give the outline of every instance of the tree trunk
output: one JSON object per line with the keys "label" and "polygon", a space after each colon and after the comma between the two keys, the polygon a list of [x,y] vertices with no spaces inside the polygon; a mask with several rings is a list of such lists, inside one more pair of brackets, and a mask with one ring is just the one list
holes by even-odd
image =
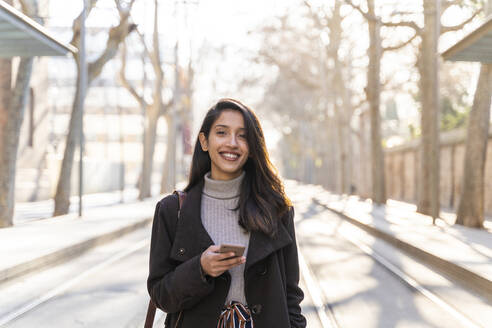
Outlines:
{"label": "tree trunk", "polygon": [[[386,204],[386,197],[384,169],[384,155],[382,146],[381,133],[380,102],[380,66],[382,54],[382,48],[380,34],[380,19],[369,19],[368,24],[370,43],[368,51],[369,59],[367,88],[366,92],[370,110],[370,129],[371,157],[370,161],[371,165],[372,183],[372,201],[376,204]],[[375,18],[374,0],[367,0],[368,10],[368,14]]]}
{"label": "tree trunk", "polygon": [[[108,33],[108,37],[104,51],[92,62],[88,63],[87,68],[88,79],[84,95],[80,95],[80,85],[78,77],[79,72],[77,72],[77,82],[76,89],[69,126],[65,149],[55,196],[55,208],[53,216],[67,214],[70,206],[71,176],[74,156],[76,145],[80,135],[81,123],[83,118],[83,114],[82,110],[77,110],[77,102],[79,97],[86,97],[91,84],[101,73],[107,62],[114,58],[121,44],[130,32],[134,30],[135,25],[128,23],[129,14],[133,4],[133,0],[126,8],[119,12],[120,20],[118,25],[111,27]],[[78,46],[80,39],[80,29],[81,15],[74,22],[73,29],[74,35],[71,43]],[[95,1],[91,1],[88,11],[94,6]],[[75,57],[77,64],[79,59],[77,55]]]}
{"label": "tree trunk", "polygon": [[145,119],[144,146],[143,144],[143,156],[141,176],[139,195],[140,200],[151,196],[151,180],[152,182],[153,161],[155,149],[156,135],[156,131],[160,108],[155,108],[159,105],[154,103],[146,112],[147,112]]}
{"label": "tree trunk", "polygon": [[347,97],[347,92],[343,75],[342,68],[343,64],[338,56],[338,50],[340,46],[342,38],[342,26],[341,28],[342,17],[340,13],[342,2],[337,0],[334,8],[330,26],[330,50],[333,57],[334,64],[333,81],[333,87],[335,90],[333,102],[337,124],[338,157],[339,165],[337,173],[339,177],[339,187],[337,192],[342,193],[348,193],[349,189],[348,185],[349,181],[348,177],[351,176],[349,162],[348,146],[347,134],[346,132],[349,127],[349,120],[350,114],[346,112],[350,109]]}
{"label": "tree trunk", "polygon": [[15,177],[17,153],[19,143],[20,129],[22,124],[29,85],[32,70],[33,58],[21,58],[18,67],[15,84],[10,91],[11,79],[11,60],[0,60],[0,70],[2,74],[0,81],[0,152],[1,156],[0,161],[0,227],[4,227],[11,226],[13,222],[13,213],[15,201],[14,195],[15,187]]}
{"label": "tree trunk", "polygon": [[167,137],[166,156],[164,161],[164,165],[161,182],[161,194],[169,193],[173,191],[175,187],[176,181],[175,173],[176,173],[175,165],[176,161],[176,147],[174,146],[176,141],[176,133],[175,120],[172,113],[167,113],[165,117],[167,124]]}
{"label": "tree trunk", "polygon": [[440,104],[439,106],[438,55],[437,46],[440,33],[440,0],[424,0],[424,29],[422,37],[421,56],[419,64],[420,78],[420,87],[422,102],[421,127],[422,132],[421,143],[421,156],[418,211],[424,214],[432,216],[434,219],[439,217],[439,210],[440,206],[439,199],[439,116]]}
{"label": "tree trunk", "polygon": [[55,207],[53,216],[63,215],[68,213],[70,204],[71,184],[71,175],[76,147],[79,141],[81,125],[83,117],[82,111],[77,105],[81,96],[81,89],[80,80],[78,76],[81,73],[77,70],[77,80],[75,97],[74,97],[66,142],[65,148],[56,190],[55,199]]}
{"label": "tree trunk", "polygon": [[342,194],[346,193],[346,187],[347,183],[346,179],[347,175],[346,173],[347,163],[347,157],[344,136],[344,124],[343,119],[339,116],[343,115],[341,114],[342,108],[338,108],[337,111],[339,113],[337,116],[337,133],[338,155],[339,170],[338,173],[339,177],[337,185],[338,185],[337,190],[338,193]]}
{"label": "tree trunk", "polygon": [[11,176],[7,169],[8,167],[5,140],[7,140],[7,125],[9,121],[9,114],[11,90],[12,63],[11,59],[0,59],[0,80],[0,227],[12,226],[12,217],[13,209],[12,198],[10,194],[10,187],[9,180]]}
{"label": "tree trunk", "polygon": [[468,126],[464,164],[464,169],[461,193],[457,214],[457,218],[456,223],[471,227],[483,228],[484,218],[484,175],[488,136],[490,117],[492,74],[492,64],[482,64],[473,103],[472,109],[470,113]]}
{"label": "tree trunk", "polygon": [[[33,58],[21,58],[18,66],[15,84],[12,88],[12,59],[0,59],[0,103],[0,227],[5,227],[13,225],[13,214],[15,203],[15,177],[17,154],[19,142],[20,132],[24,114],[24,109],[31,76],[33,62]],[[33,0],[31,1],[22,3],[24,13],[30,16],[36,15],[37,11],[37,2]],[[8,4],[12,5],[12,0],[6,0]]]}

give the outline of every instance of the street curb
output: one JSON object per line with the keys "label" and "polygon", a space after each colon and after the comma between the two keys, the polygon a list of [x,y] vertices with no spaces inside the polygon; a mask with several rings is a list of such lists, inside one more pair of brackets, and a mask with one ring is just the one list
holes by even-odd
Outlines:
{"label": "street curb", "polygon": [[116,230],[105,233],[74,244],[53,252],[0,271],[0,284],[1,284],[29,273],[42,270],[50,266],[57,265],[72,259],[81,255],[95,247],[107,243],[147,225],[151,223],[152,217],[145,218],[122,227]]}
{"label": "street curb", "polygon": [[315,203],[339,215],[347,221],[352,224],[400,249],[409,255],[430,266],[441,273],[456,281],[492,302],[492,281],[489,280],[459,265],[444,259],[410,244],[390,234],[371,225],[363,223],[355,218],[350,216],[343,212],[333,208],[314,199]]}

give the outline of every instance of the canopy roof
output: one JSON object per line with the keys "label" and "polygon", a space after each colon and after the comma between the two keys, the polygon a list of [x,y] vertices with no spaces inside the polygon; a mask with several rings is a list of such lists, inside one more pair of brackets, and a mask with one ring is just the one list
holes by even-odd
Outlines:
{"label": "canopy roof", "polygon": [[76,53],[77,49],[71,45],[62,43],[52,36],[48,32],[44,27],[6,3],[0,0],[0,57],[7,58],[17,56],[25,57],[42,56],[64,56],[69,52]]}
{"label": "canopy roof", "polygon": [[442,53],[443,58],[446,60],[455,61],[467,61],[487,63],[492,63],[492,15],[489,15],[486,19],[484,23],[470,33],[461,40]]}

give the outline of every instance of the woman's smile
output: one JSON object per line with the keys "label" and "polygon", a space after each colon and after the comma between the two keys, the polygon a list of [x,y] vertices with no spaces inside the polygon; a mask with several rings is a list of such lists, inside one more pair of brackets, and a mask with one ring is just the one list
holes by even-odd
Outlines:
{"label": "woman's smile", "polygon": [[229,161],[236,161],[240,156],[239,154],[231,152],[222,152],[218,153],[221,154],[223,158]]}

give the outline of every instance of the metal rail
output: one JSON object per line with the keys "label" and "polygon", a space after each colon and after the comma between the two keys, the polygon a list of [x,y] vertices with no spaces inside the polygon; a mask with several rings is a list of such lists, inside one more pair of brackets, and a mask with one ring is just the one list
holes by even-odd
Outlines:
{"label": "metal rail", "polygon": [[[367,255],[371,257],[377,263],[389,272],[396,276],[401,281],[414,290],[421,294],[438,307],[447,313],[459,322],[463,327],[470,328],[484,328],[479,325],[442,299],[431,291],[420,284],[415,279],[411,277],[381,255],[376,252],[369,246],[345,233],[339,231],[339,235],[354,245]],[[358,229],[361,229],[354,225],[352,225]]]}
{"label": "metal rail", "polygon": [[129,247],[115,254],[106,260],[94,266],[78,275],[55,288],[50,290],[23,306],[7,314],[0,318],[0,327],[18,318],[42,304],[61,294],[82,280],[95,273],[107,267],[117,261],[147,246],[150,242],[149,238],[146,238],[134,243]]}

